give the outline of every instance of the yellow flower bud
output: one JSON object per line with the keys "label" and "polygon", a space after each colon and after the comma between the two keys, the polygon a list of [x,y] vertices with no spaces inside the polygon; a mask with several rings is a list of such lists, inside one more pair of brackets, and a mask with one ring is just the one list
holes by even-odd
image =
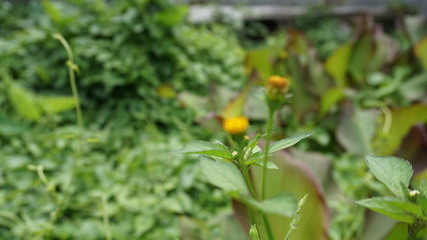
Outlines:
{"label": "yellow flower bud", "polygon": [[239,116],[239,117],[228,118],[223,121],[223,129],[227,132],[233,135],[236,135],[245,133],[249,125],[249,123],[248,118],[247,118],[243,116]]}
{"label": "yellow flower bud", "polygon": [[268,91],[270,95],[282,95],[286,94],[287,90],[288,90],[289,82],[287,79],[276,75],[270,77],[267,86],[267,91]]}

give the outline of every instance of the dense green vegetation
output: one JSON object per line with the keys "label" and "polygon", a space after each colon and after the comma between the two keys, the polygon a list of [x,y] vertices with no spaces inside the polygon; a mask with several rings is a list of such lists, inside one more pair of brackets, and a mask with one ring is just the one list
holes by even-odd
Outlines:
{"label": "dense green vegetation", "polygon": [[[425,175],[427,104],[427,35],[425,23],[400,16],[395,25],[383,27],[368,16],[360,17],[355,21],[330,18],[303,17],[271,32],[261,24],[212,24],[194,26],[186,21],[188,7],[163,0],[100,1],[95,0],[50,1],[42,0],[23,5],[0,1],[0,239],[247,239],[245,231],[232,216],[233,210],[226,194],[209,184],[199,163],[205,160],[176,152],[189,142],[198,140],[227,142],[226,134],[221,128],[221,119],[244,114],[250,119],[249,135],[253,137],[262,130],[267,119],[267,109],[262,96],[263,87],[271,75],[282,75],[291,81],[285,106],[277,111],[274,121],[272,140],[312,132],[311,136],[288,150],[278,152],[271,158],[280,170],[269,170],[267,196],[288,191],[298,199],[309,193],[297,229],[292,235],[294,239],[376,240],[400,236],[403,225],[366,212],[355,200],[379,196],[392,196],[388,189],[373,178],[364,162],[364,155],[397,155],[411,162],[415,171],[414,181],[418,182]],[[76,105],[69,79],[70,69],[76,76],[84,124],[79,126],[75,111]],[[275,235],[281,236],[286,232],[292,218],[270,216]],[[52,36],[59,32],[70,45],[74,57],[71,63],[62,43]],[[234,213],[240,221],[247,218],[245,210],[234,204]],[[261,172],[254,166],[251,171],[254,183],[261,181]]]}

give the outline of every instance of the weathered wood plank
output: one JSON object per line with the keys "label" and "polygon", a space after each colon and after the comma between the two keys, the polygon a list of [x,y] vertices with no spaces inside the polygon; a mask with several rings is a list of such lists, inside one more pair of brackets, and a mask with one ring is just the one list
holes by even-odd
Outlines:
{"label": "weathered wood plank", "polygon": [[[242,7],[238,7],[230,5],[193,5],[190,7],[189,18],[190,22],[198,23],[210,21],[218,14],[223,14],[230,18],[240,20],[238,19],[257,20],[280,20],[292,18],[305,14],[309,11],[307,7],[300,6],[268,5],[249,5]],[[365,13],[378,17],[390,16],[391,14],[390,10],[387,6],[379,4],[380,5],[344,5],[332,7],[331,8],[330,14],[336,16],[346,16],[359,15]]]}

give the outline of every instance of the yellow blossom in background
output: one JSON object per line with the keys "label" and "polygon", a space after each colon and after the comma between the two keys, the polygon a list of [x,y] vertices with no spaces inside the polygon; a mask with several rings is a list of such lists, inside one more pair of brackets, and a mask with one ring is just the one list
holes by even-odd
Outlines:
{"label": "yellow blossom in background", "polygon": [[246,132],[247,128],[248,128],[249,124],[248,118],[247,118],[243,116],[239,116],[239,117],[228,118],[223,121],[223,129],[227,132],[233,135],[237,135]]}

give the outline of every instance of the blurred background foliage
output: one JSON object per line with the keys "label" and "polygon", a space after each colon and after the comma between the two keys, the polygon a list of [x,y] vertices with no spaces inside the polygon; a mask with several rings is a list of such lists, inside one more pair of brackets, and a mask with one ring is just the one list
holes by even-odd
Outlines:
{"label": "blurred background foliage", "polygon": [[[262,85],[274,73],[291,79],[292,102],[278,113],[274,135],[275,139],[311,131],[313,136],[288,152],[281,153],[273,159],[280,169],[271,173],[271,194],[288,191],[300,198],[306,193],[311,193],[302,214],[300,227],[295,233],[296,239],[385,239],[395,226],[394,222],[371,213],[354,204],[353,200],[387,193],[386,189],[374,182],[363,161],[364,154],[398,155],[411,161],[419,178],[425,176],[427,140],[427,25],[425,19],[398,13],[393,19],[379,22],[369,15],[340,18],[310,14],[281,23],[267,22],[231,22],[225,18],[213,23],[195,25],[186,21],[189,7],[160,0],[104,1],[94,0],[50,1],[42,0],[23,5],[0,1],[0,235],[2,239],[43,239],[48,235],[53,239],[141,239],[248,239],[232,215],[244,225],[245,210],[234,204],[234,212],[225,196],[206,182],[199,172],[198,159],[172,153],[188,141],[197,140],[225,139],[217,120],[222,117],[245,113],[251,120],[251,132],[260,130],[265,120],[266,109],[261,98]],[[53,224],[49,218],[55,207],[55,194],[64,195],[77,149],[74,103],[68,81],[65,52],[59,42],[51,36],[58,31],[70,42],[79,70],[77,77],[86,128],[83,155],[71,193],[71,200],[61,219]],[[274,222],[278,231],[286,231],[290,219],[276,218]],[[257,169],[253,169],[253,178],[257,179]]]}

